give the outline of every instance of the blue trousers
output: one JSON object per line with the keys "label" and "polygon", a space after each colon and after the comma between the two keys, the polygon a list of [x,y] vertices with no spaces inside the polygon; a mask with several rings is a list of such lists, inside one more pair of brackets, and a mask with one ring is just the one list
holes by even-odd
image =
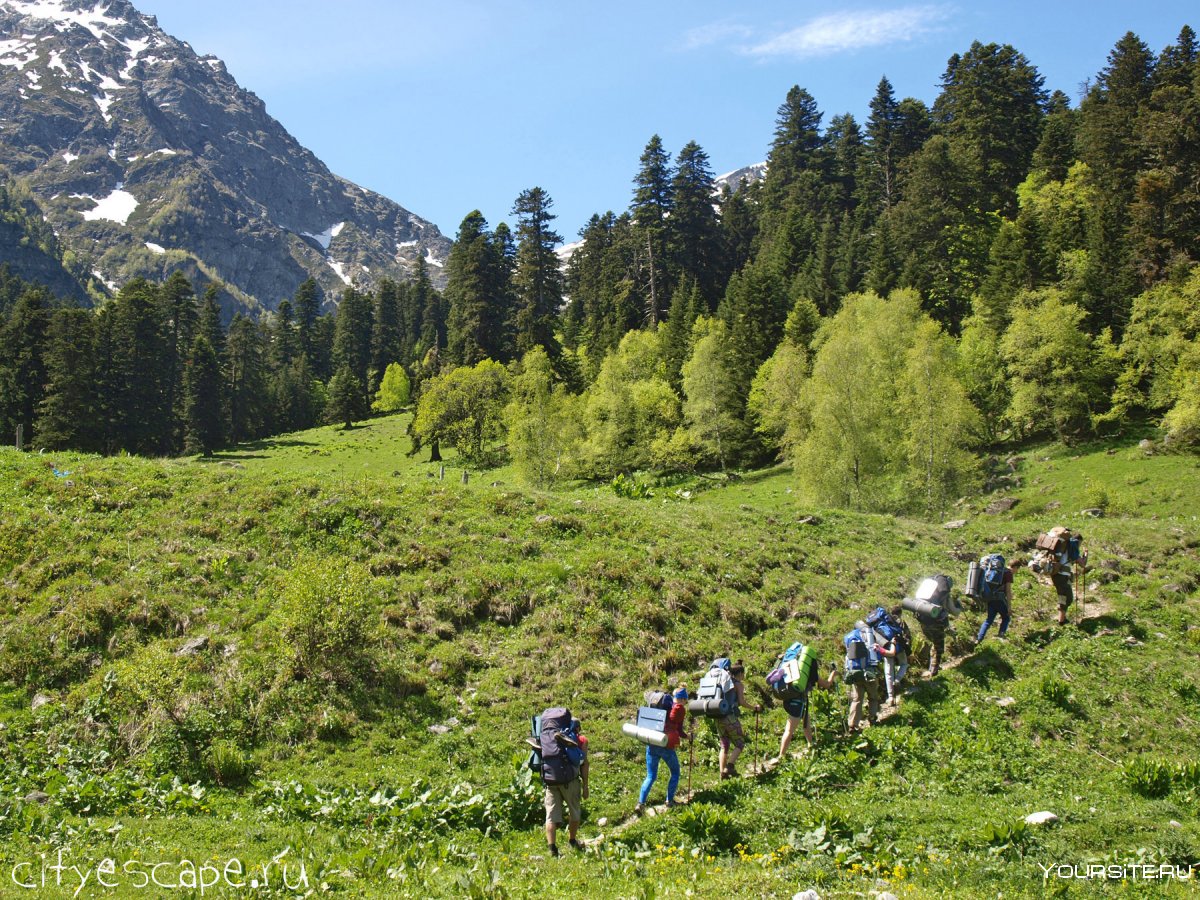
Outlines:
{"label": "blue trousers", "polygon": [[674,749],[669,749],[646,745],[646,763],[647,775],[641,787],[639,798],[639,803],[644,804],[652,787],[656,780],[660,761],[665,761],[670,772],[670,776],[667,786],[667,802],[673,801],[680,779],[681,771],[677,753]]}
{"label": "blue trousers", "polygon": [[988,599],[987,618],[981,626],[977,636],[977,642],[982,641],[997,615],[1001,617],[1001,622],[998,634],[1003,637],[1006,633],[1010,622],[1011,615],[1005,599]]}

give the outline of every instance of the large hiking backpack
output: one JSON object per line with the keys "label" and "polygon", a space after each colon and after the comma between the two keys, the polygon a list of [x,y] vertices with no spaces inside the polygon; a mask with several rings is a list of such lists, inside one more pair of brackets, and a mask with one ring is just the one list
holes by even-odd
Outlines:
{"label": "large hiking backpack", "polygon": [[843,641],[846,650],[845,665],[845,681],[849,684],[859,683],[877,678],[881,658],[876,648],[873,634],[866,624],[859,622],[855,629],[845,635]]}
{"label": "large hiking backpack", "polygon": [[768,686],[779,700],[798,699],[808,690],[818,664],[816,650],[799,642],[793,642],[781,656],[777,667],[766,676]]}
{"label": "large hiking backpack", "polygon": [[938,623],[946,621],[950,615],[955,614],[959,611],[951,599],[952,579],[948,576],[939,574],[925,579],[919,584],[913,598],[905,598],[902,602],[902,607],[915,613],[921,621]]}
{"label": "large hiking backpack", "polygon": [[981,572],[981,588],[980,597],[985,600],[1004,599],[1004,578],[1006,570],[1006,559],[1000,554],[994,553],[982,557],[979,562],[979,568]]}
{"label": "large hiking backpack", "polygon": [[737,704],[736,688],[729,670],[731,666],[729,658],[719,658],[714,660],[708,672],[699,682],[696,699],[689,703],[689,711],[715,718],[720,718],[736,710]]}
{"label": "large hiking backpack", "polygon": [[669,711],[673,705],[674,701],[672,694],[668,691],[653,690],[645,691],[644,698],[645,706]]}
{"label": "large hiking backpack", "polygon": [[572,717],[568,708],[547,708],[539,719],[538,743],[541,760],[541,776],[546,785],[561,785],[570,783],[579,775],[578,768],[582,761],[582,753],[579,749],[577,739],[572,730]]}
{"label": "large hiking backpack", "polygon": [[899,635],[899,627],[884,607],[878,606],[866,618],[865,623],[882,643],[889,643]]}

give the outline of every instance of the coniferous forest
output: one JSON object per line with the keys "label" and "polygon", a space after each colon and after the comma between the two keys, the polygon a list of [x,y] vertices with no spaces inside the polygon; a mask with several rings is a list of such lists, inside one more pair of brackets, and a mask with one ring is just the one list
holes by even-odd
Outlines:
{"label": "coniferous forest", "polygon": [[449,445],[474,465],[509,459],[532,484],[650,472],[721,471],[786,460],[814,501],[869,510],[938,512],[978,480],[980,456],[999,444],[1047,436],[1067,442],[1149,421],[1180,447],[1200,444],[1200,60],[1196,34],[1185,25],[1174,44],[1155,52],[1131,32],[1118,41],[1078,102],[1046,86],[1034,63],[1012,46],[978,42],[948,60],[932,107],[879,80],[865,121],[821,110],[812,91],[793,86],[778,108],[763,179],[716,189],[707,153],[694,141],[675,151],[653,135],[636,165],[629,207],[592,215],[564,268],[551,197],[537,186],[515,198],[511,223],[489,224],[477,210],[461,220],[439,292],[422,263],[412,280],[323,298],[311,281],[264,319],[223,322],[213,286],[200,296],[179,273],[160,285],[136,279],[96,310],[77,307],[0,269],[0,430],[7,443],[22,424],[28,446],[156,455],[203,453],[246,440],[415,405],[413,443],[430,451]]}

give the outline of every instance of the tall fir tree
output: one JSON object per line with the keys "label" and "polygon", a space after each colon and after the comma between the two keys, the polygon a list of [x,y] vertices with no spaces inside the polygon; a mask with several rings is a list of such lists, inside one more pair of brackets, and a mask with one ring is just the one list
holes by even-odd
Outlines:
{"label": "tall fir tree", "polygon": [[541,346],[554,360],[561,354],[555,334],[558,312],[562,304],[563,286],[560,264],[555,249],[563,241],[550,225],[556,217],[550,210],[554,202],[540,186],[521,192],[514,205],[513,213],[517,218],[517,248],[513,287],[517,309],[516,318],[515,351],[522,356],[535,346]]}
{"label": "tall fir tree", "polygon": [[503,267],[486,220],[476,209],[463,218],[447,261],[447,281],[445,296],[448,306],[446,356],[456,365],[471,365],[488,358],[507,361],[503,340],[512,311],[506,307],[507,292],[502,281]]}
{"label": "tall fir tree", "polygon": [[207,337],[201,333],[194,338],[185,367],[183,385],[185,420],[185,436],[184,449],[187,453],[211,456],[214,450],[222,445],[224,432],[221,402],[222,376],[218,356]]}
{"label": "tall fir tree", "polygon": [[678,154],[671,186],[672,207],[670,216],[666,221],[667,242],[673,273],[670,283],[677,284],[683,279],[692,280],[707,306],[716,302],[726,274],[722,250],[720,221],[713,203],[714,181],[706,152],[692,140]]}
{"label": "tall fir tree", "polygon": [[97,388],[94,350],[97,319],[89,309],[68,308],[56,311],[50,320],[45,358],[46,374],[46,393],[39,407],[35,430],[39,443],[51,449],[70,449],[94,452],[103,450],[97,412]]}
{"label": "tall fir tree", "polygon": [[657,325],[669,296],[669,271],[666,242],[667,224],[674,205],[670,156],[663,146],[661,138],[655,133],[647,144],[639,161],[639,169],[634,179],[635,189],[630,211],[637,236],[637,242],[645,299],[644,321],[651,326]]}

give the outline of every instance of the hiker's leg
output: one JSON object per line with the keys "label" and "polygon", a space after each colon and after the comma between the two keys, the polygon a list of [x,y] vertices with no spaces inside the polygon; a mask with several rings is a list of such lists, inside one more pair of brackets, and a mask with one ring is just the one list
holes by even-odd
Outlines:
{"label": "hiker's leg", "polygon": [[669,750],[663,755],[670,772],[670,775],[667,786],[667,799],[668,803],[673,803],[680,779],[681,775],[681,768],[676,750]]}
{"label": "hiker's leg", "polygon": [[877,719],[880,703],[880,697],[879,684],[877,680],[867,681],[866,690],[868,701],[868,712],[869,720],[873,725]]}
{"label": "hiker's leg", "polygon": [[1006,634],[1011,620],[1011,612],[1006,602],[1000,606],[1000,616],[1001,620],[998,635],[1003,638]]}
{"label": "hiker's leg", "polygon": [[720,739],[720,747],[718,761],[719,772],[723,774],[727,767],[727,763],[730,747],[730,739],[722,732]]}
{"label": "hiker's leg", "polygon": [[646,749],[646,769],[647,773],[639,794],[639,804],[645,804],[651,789],[656,780],[657,776],[660,757],[653,751],[656,749],[648,745]]}
{"label": "hiker's leg", "polygon": [[734,769],[738,758],[744,749],[745,745],[744,733],[739,719],[732,724],[733,734],[731,738],[731,748],[728,757],[728,769]]}
{"label": "hiker's leg", "polygon": [[993,604],[989,601],[987,613],[986,617],[977,634],[976,643],[982,642],[987,632],[993,623],[996,616],[996,612]]}
{"label": "hiker's leg", "polygon": [[907,653],[904,653],[897,657],[898,663],[895,684],[896,691],[898,691],[908,671],[909,663]]}
{"label": "hiker's leg", "polygon": [[570,842],[575,840],[582,817],[581,795],[582,789],[582,779],[578,777],[573,781],[564,787],[564,791],[568,813],[568,834]]}
{"label": "hiker's leg", "polygon": [[792,740],[797,724],[797,720],[789,715],[783,733],[779,753],[779,760],[783,759]]}
{"label": "hiker's leg", "polygon": [[562,799],[555,786],[546,786],[544,796],[544,805],[546,813],[545,830],[548,845],[554,846],[556,842],[556,833],[557,827],[563,820]]}
{"label": "hiker's leg", "polygon": [[803,720],[803,728],[807,745],[810,749],[814,747],[815,743],[815,736],[807,710]]}
{"label": "hiker's leg", "polygon": [[884,657],[884,676],[887,700],[891,703],[894,697],[894,679],[897,663],[895,657]]}
{"label": "hiker's leg", "polygon": [[864,689],[862,683],[850,684],[850,703],[847,721],[848,729],[852,731],[856,730],[861,719],[862,704],[864,695]]}

